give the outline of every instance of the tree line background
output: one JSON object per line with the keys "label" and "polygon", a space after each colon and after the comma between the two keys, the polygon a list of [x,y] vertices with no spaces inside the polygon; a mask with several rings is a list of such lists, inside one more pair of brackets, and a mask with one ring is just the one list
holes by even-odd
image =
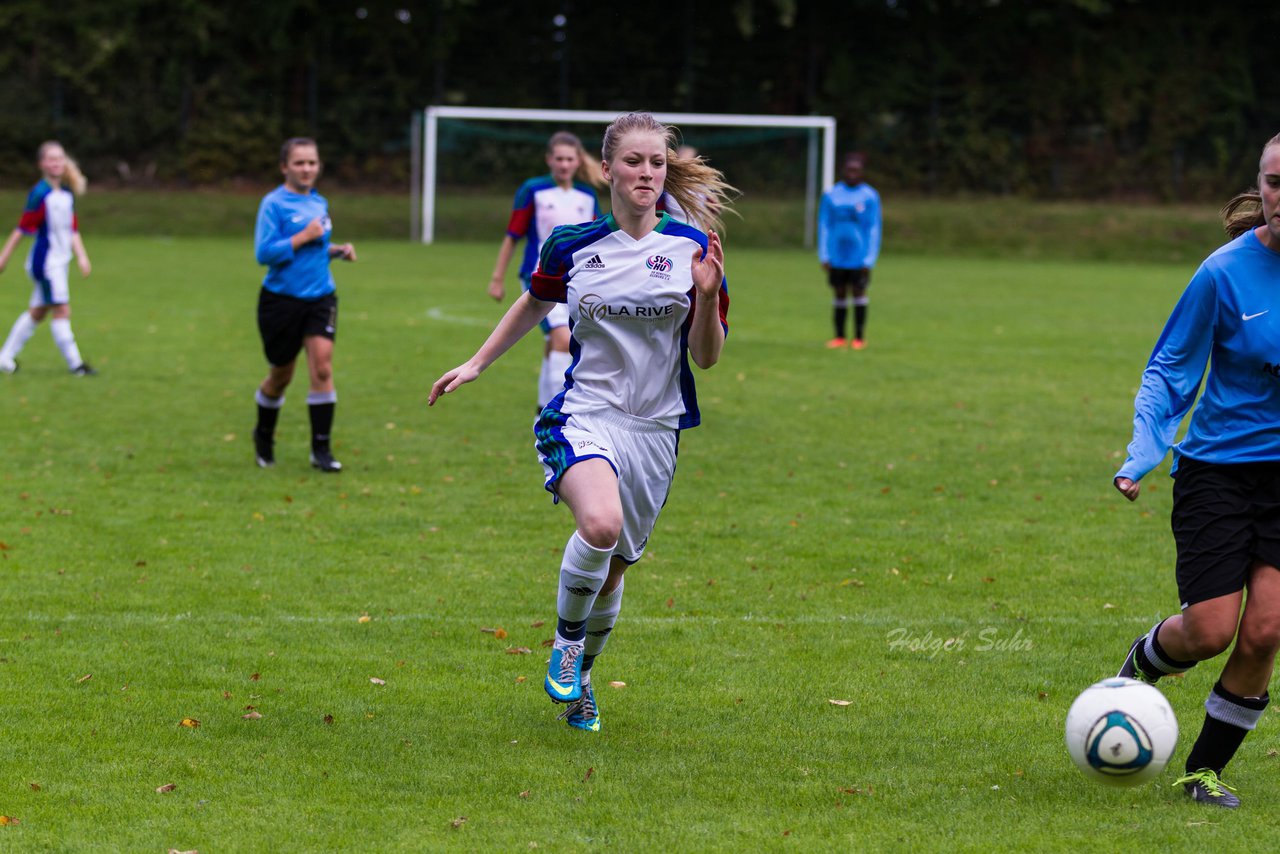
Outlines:
{"label": "tree line background", "polygon": [[[1280,4],[1131,0],[852,0],[684,0],[680,4],[617,5],[575,0],[328,0],[7,0],[0,8],[0,179],[11,186],[31,183],[35,147],[46,138],[62,139],[96,182],[222,186],[275,179],[278,144],[287,135],[313,135],[320,139],[330,181],[402,189],[409,181],[410,116],[428,104],[562,108],[833,115],[839,121],[840,148],[865,150],[877,186],[926,194],[995,193],[1040,198],[1221,199],[1253,181],[1260,147],[1280,129],[1280,88],[1274,84],[1274,33],[1280,30]],[[751,168],[770,171],[769,157],[757,158]]]}

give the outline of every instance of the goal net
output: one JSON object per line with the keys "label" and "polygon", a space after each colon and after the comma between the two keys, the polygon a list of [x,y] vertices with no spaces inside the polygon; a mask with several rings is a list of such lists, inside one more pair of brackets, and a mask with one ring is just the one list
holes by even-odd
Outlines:
{"label": "goal net", "polygon": [[[544,154],[547,137],[561,129],[577,134],[587,150],[596,157],[603,130],[619,113],[604,111],[429,106],[415,125],[412,168],[414,193],[412,231],[426,244],[441,238],[486,239],[503,233],[516,187],[525,179],[545,172]],[[740,209],[768,201],[781,223],[794,228],[796,241],[813,246],[818,195],[835,182],[835,119],[823,116],[792,116],[656,112],[657,119],[677,128],[682,143],[692,145],[744,193]],[[602,204],[607,209],[607,197],[601,193]]]}

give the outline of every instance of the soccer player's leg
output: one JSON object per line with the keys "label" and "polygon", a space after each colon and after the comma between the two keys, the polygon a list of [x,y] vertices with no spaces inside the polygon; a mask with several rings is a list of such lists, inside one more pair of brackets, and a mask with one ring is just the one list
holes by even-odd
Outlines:
{"label": "soccer player's leg", "polygon": [[607,577],[609,564],[622,526],[622,510],[618,490],[618,479],[610,460],[603,457],[588,457],[570,467],[558,478],[557,493],[573,512],[576,529],[566,545],[560,571],[557,598],[557,627],[544,688],[554,702],[572,702],[582,696],[581,670],[588,620],[598,594]]}
{"label": "soccer player's leg", "polygon": [[869,305],[869,298],[867,291],[869,285],[870,269],[855,270],[852,301],[854,309],[854,335],[850,346],[857,350],[865,349],[865,330]]}
{"label": "soccer player's leg", "polygon": [[308,361],[310,388],[307,399],[311,431],[310,465],[324,473],[340,473],[343,465],[334,458],[331,448],[331,434],[337,398],[332,372],[333,352],[337,321],[337,299],[334,293],[309,306],[303,341]]}
{"label": "soccer player's leg", "polygon": [[292,380],[298,354],[302,348],[302,320],[299,301],[269,292],[265,288],[260,291],[257,319],[264,355],[268,363],[268,373],[255,392],[257,417],[253,433],[256,465],[266,468],[274,466],[274,437],[280,412],[285,401],[285,391]]}
{"label": "soccer player's leg", "polygon": [[563,304],[555,304],[546,319],[542,322],[547,336],[547,346],[540,372],[538,395],[538,403],[539,411],[564,388],[566,372],[571,364],[569,321],[567,306]]}

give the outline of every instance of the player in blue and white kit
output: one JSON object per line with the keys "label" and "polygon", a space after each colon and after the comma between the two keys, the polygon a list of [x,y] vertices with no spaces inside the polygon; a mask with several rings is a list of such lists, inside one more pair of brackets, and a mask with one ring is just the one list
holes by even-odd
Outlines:
{"label": "player in blue and white kit", "polygon": [[0,250],[0,273],[6,267],[14,249],[25,235],[35,238],[24,266],[34,285],[28,309],[18,317],[0,351],[0,372],[12,374],[18,369],[17,357],[44,317],[51,314],[50,331],[73,376],[91,376],[97,374],[81,357],[70,323],[68,268],[73,255],[84,277],[91,273],[91,265],[79,233],[74,207],[74,194],[83,194],[87,182],[78,167],[58,142],[48,141],[38,149],[38,164],[43,176],[30,193],[18,226]]}
{"label": "player in blue and white kit", "polygon": [[285,391],[293,376],[298,355],[305,347],[311,387],[307,398],[311,429],[311,465],[324,473],[340,473],[342,465],[332,457],[330,438],[337,398],[332,372],[332,354],[336,334],[338,302],[329,263],[335,258],[354,262],[357,258],[353,244],[331,244],[332,227],[327,200],[313,189],[322,168],[315,141],[308,138],[291,138],[283,144],[280,161],[285,183],[263,197],[256,220],[255,252],[258,263],[269,267],[259,295],[258,324],[270,370],[255,394],[258,416],[254,434],[256,463],[263,468],[274,465],[274,434]]}
{"label": "player in blue and white kit", "polygon": [[[547,143],[546,161],[551,173],[525,181],[516,193],[510,218],[488,289],[489,295],[500,302],[505,296],[504,278],[517,242],[527,237],[519,274],[525,289],[529,287],[542,245],[556,226],[592,221],[601,215],[600,208],[592,185],[603,185],[599,164],[587,154],[577,136],[564,130],[552,135]],[[541,324],[546,342],[539,380],[537,405],[540,410],[563,386],[565,372],[571,363],[567,309],[557,305]]]}
{"label": "player in blue and white kit", "polygon": [[1140,480],[1163,460],[1185,415],[1195,407],[1184,439],[1174,447],[1172,528],[1177,548],[1176,578],[1182,609],[1133,642],[1119,675],[1154,683],[1163,676],[1181,673],[1235,645],[1205,704],[1206,717],[1179,781],[1194,800],[1222,807],[1237,808],[1239,800],[1220,779],[1223,769],[1261,718],[1269,702],[1268,688],[1280,639],[1280,410],[1280,137],[1268,141],[1261,157],[1257,191],[1238,195],[1222,211],[1230,241],[1204,260],[1174,309],[1150,357],[1136,400],[1133,436],[1126,461],[1114,477],[1114,484],[1131,502],[1140,496]]}
{"label": "player in blue and white kit", "polygon": [[718,362],[727,330],[728,297],[720,239],[658,213],[655,206],[665,187],[673,192],[683,208],[703,222],[709,199],[721,199],[724,185],[688,168],[695,162],[672,158],[674,131],[642,112],[617,118],[604,133],[602,162],[611,191],[612,213],[591,223],[557,228],[545,244],[531,288],[518,299],[471,360],[445,373],[432,387],[428,403],[474,379],[561,302],[569,307],[573,360],[563,390],[546,406],[535,425],[536,446],[546,475],[545,488],[569,506],[577,526],[566,547],[560,569],[555,640],[544,688],[554,701],[568,704],[563,716],[571,726],[596,732],[601,723],[590,671],[621,610],[625,569],[640,559],[672,483],[680,431],[700,423],[690,359],[704,370]]}
{"label": "player in blue and white kit", "polygon": [[854,306],[854,332],[851,344],[853,349],[861,350],[865,345],[865,327],[869,303],[867,293],[871,271],[877,261],[881,242],[881,214],[879,193],[863,180],[865,156],[857,152],[850,152],[843,158],[842,179],[822,196],[818,220],[818,257],[834,293],[833,303],[834,337],[827,342],[827,348],[842,348],[848,343],[845,333],[849,305]]}

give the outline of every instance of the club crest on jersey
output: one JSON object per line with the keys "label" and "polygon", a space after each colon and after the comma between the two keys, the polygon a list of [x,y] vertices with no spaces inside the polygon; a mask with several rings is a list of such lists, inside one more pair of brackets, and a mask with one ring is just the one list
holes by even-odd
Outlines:
{"label": "club crest on jersey", "polygon": [[659,255],[653,255],[648,258],[646,262],[647,267],[651,270],[650,277],[666,280],[670,280],[669,272],[673,265],[671,259],[665,256]]}

